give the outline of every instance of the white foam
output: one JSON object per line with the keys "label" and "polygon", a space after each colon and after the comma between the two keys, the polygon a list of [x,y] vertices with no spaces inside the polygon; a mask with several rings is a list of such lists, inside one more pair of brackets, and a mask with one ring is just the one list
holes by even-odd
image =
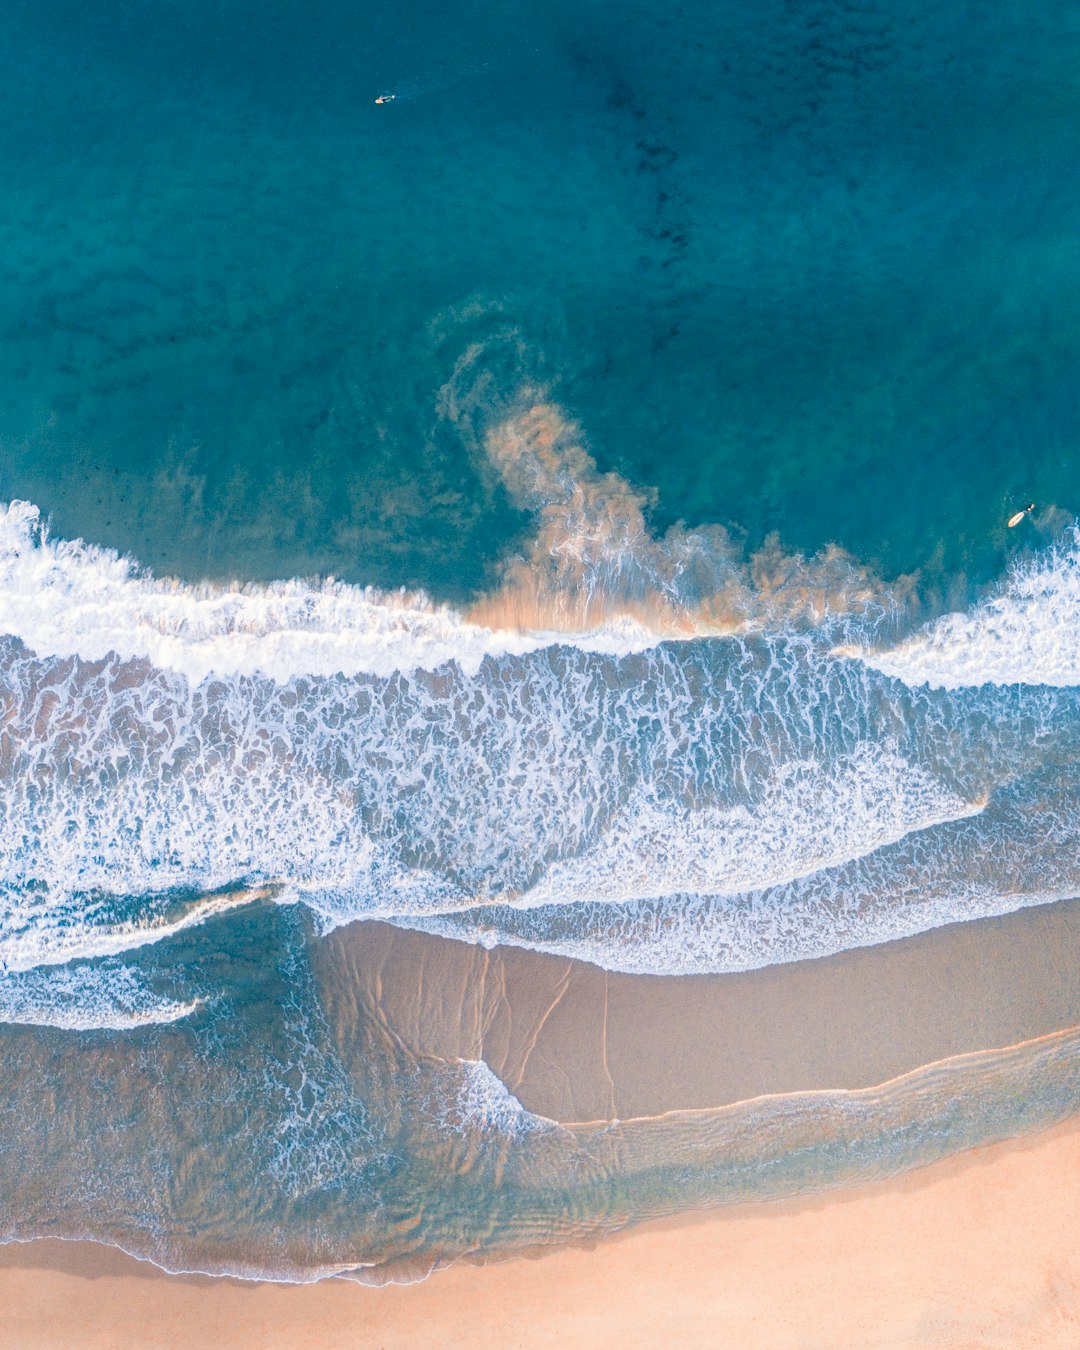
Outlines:
{"label": "white foam", "polygon": [[490,947],[500,943],[585,960],[610,970],[649,975],[726,974],[830,956],[848,950],[914,936],[943,925],[1006,914],[1022,908],[1073,898],[1080,893],[1080,796],[1072,783],[1036,781],[1003,788],[979,813],[914,832],[872,853],[765,889],[729,894],[686,893],[624,902],[578,900],[523,910],[508,906],[479,908],[466,913],[407,920],[410,926]]}
{"label": "white foam", "polygon": [[1000,594],[967,612],[946,615],[923,632],[889,650],[857,652],[865,663],[910,685],[924,684],[946,689],[984,685],[1040,684],[1059,687],[1080,686],[1080,531],[1074,528],[1066,541],[1013,570]]}
{"label": "white foam", "polygon": [[[494,657],[493,635],[445,610],[344,587],[289,585],[224,592],[153,581],[110,552],[47,540],[35,509],[24,504],[0,513],[0,624],[21,640],[0,642],[0,970],[17,971],[124,951],[171,937],[271,887],[278,901],[302,901],[329,925],[363,917],[419,922],[477,911],[464,921],[479,941],[534,939],[493,917],[493,907],[583,915],[599,902],[644,907],[672,899],[654,926],[630,924],[619,940],[637,956],[578,931],[576,953],[603,952],[604,964],[663,961],[681,921],[672,912],[788,885],[880,852],[912,834],[972,817],[993,790],[1038,762],[1047,729],[1073,725],[1063,696],[1030,692],[1000,721],[991,690],[965,699],[907,690],[853,662],[828,659],[820,633],[653,646],[647,630],[626,619],[608,635],[616,657],[551,646],[551,633],[516,640],[525,652]],[[807,955],[816,942],[858,945],[874,927],[847,913],[839,926],[819,897],[806,907],[797,949]],[[723,930],[708,919],[690,964],[708,962]],[[483,654],[425,670],[479,633]],[[322,658],[349,649],[353,674],[340,676],[343,660]],[[1075,554],[1042,570],[1076,569]],[[230,672],[196,684],[218,662]],[[265,647],[275,674],[259,677]],[[421,665],[407,676],[397,666],[408,657]],[[977,904],[999,903],[983,886]]]}
{"label": "white foam", "polygon": [[111,923],[103,906],[80,905],[76,912],[53,899],[44,905],[26,904],[17,893],[0,891],[4,904],[0,934],[0,973],[19,973],[42,967],[63,965],[71,961],[113,956],[159,943],[230,910],[251,902],[252,894],[243,891],[220,896],[209,896],[184,906],[176,915],[166,916],[154,911],[162,902],[162,897],[147,896],[147,911],[135,921]]}
{"label": "white foam", "polygon": [[508,1138],[519,1138],[528,1134],[561,1129],[554,1121],[530,1112],[483,1060],[460,1059],[448,1071],[452,1076],[452,1083],[441,1085],[440,1089],[445,1095],[445,1103],[437,1112],[437,1123],[442,1130],[452,1133],[475,1132],[484,1136],[499,1135]]}
{"label": "white foam", "polygon": [[333,581],[310,583],[297,580],[231,587],[187,584],[142,572],[132,560],[81,541],[52,540],[36,506],[22,500],[0,507],[0,632],[17,637],[39,655],[76,656],[95,661],[114,653],[126,659],[146,658],[158,669],[177,671],[195,685],[211,676],[264,674],[283,683],[296,676],[379,674],[437,668],[451,661],[473,674],[487,656],[529,652],[558,641],[570,641],[585,650],[616,652],[639,650],[662,638],[631,619],[618,617],[572,639],[559,634],[495,631],[466,621],[459,613],[416,594],[382,592]]}
{"label": "white foam", "polygon": [[866,742],[832,765],[795,761],[779,766],[754,803],[725,809],[705,807],[675,809],[641,793],[605,833],[600,843],[577,857],[552,864],[543,881],[515,903],[516,908],[594,899],[620,901],[685,894],[735,894],[748,889],[776,885],[866,854],[930,825],[977,814],[983,803],[965,801],[947,791],[927,773],[886,747]]}
{"label": "white foam", "polygon": [[201,999],[179,1000],[154,994],[132,971],[123,967],[76,966],[65,968],[0,976],[0,1023],[43,1026],[76,1031],[101,1030],[130,1030],[152,1025],[168,1025],[189,1016],[201,1005]]}
{"label": "white foam", "polygon": [[[878,850],[907,833],[975,813],[984,797],[976,780],[958,788],[932,764],[953,754],[957,727],[928,721],[921,738],[906,727],[912,716],[941,718],[934,700],[900,696],[854,664],[824,660],[809,641],[756,640],[717,647],[658,648],[623,661],[564,650],[498,662],[471,677],[456,668],[409,678],[310,679],[289,685],[236,676],[199,688],[136,663],[41,659],[10,643],[0,659],[0,966],[11,970],[111,954],[167,939],[271,886],[278,901],[302,901],[330,926],[361,917],[406,921],[494,905],[631,901],[687,892],[715,894],[771,885]],[[1015,746],[1031,739],[1006,727],[1001,748],[980,737],[983,780],[1015,771]]]}

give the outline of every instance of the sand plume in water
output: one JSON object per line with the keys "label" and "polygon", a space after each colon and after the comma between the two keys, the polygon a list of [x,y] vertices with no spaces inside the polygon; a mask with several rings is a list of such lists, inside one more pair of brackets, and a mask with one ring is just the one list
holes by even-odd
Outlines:
{"label": "sand plume in water", "polygon": [[785,552],[775,535],[749,557],[723,526],[673,526],[660,537],[652,531],[646,515],[655,495],[635,488],[616,472],[601,472],[578,424],[558,405],[549,388],[529,375],[530,356],[519,334],[509,328],[490,339],[469,344],[440,395],[440,413],[469,448],[481,471],[492,472],[516,506],[535,515],[534,529],[522,551],[504,564],[501,585],[475,602],[468,615],[473,622],[495,630],[582,632],[623,620],[636,623],[650,633],[672,637],[728,632],[749,626],[818,625],[830,620],[877,620],[898,613],[915,595],[916,577],[904,577],[887,586],[838,546],[830,545],[812,557]]}

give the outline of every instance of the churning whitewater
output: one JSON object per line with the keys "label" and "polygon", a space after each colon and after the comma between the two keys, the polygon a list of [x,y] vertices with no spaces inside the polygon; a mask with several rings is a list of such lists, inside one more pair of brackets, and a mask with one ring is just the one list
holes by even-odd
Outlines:
{"label": "churning whitewater", "polygon": [[[587,633],[489,628],[418,596],[386,595],[334,583],[224,589],[155,580],[128,560],[85,543],[53,540],[31,504],[11,502],[0,519],[0,1019],[113,1028],[185,1016],[195,1001],[150,995],[129,971],[85,967],[167,939],[215,915],[265,899],[307,905],[324,929],[370,917],[490,944],[508,942],[584,958],[610,969],[670,974],[732,971],[823,955],[1076,893],[1080,806],[1072,771],[1080,729],[1074,632],[1080,609],[1080,544],[1074,536],[1013,573],[995,597],[888,645],[896,613],[879,600],[825,604],[818,615],[743,603],[743,621],[719,636],[700,616],[718,609],[683,592],[681,636],[673,641],[671,596],[650,610],[645,585],[688,543],[623,533],[610,548],[637,559],[635,602],[578,608],[602,621]],[[494,438],[506,474],[541,512],[545,548],[589,519],[595,568],[614,567],[594,528],[629,500],[625,485],[562,445],[544,408]],[[576,580],[541,575],[530,596],[562,587],[571,611]],[[789,578],[821,584],[814,560],[790,560]],[[750,585],[724,545],[725,584]],[[506,588],[520,593],[527,558],[509,569]]]}

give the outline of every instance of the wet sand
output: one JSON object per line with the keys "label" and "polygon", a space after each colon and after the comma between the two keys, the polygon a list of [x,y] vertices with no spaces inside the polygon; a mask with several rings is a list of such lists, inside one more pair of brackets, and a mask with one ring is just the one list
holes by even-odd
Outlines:
{"label": "wet sand", "polygon": [[[588,1250],[572,1247],[480,1268],[462,1263],[414,1286],[373,1288],[338,1280],[302,1287],[177,1278],[93,1244],[44,1242],[0,1248],[0,1348],[85,1345],[107,1347],[441,1347],[660,1346],[852,1346],[1062,1347],[1080,1344],[1080,1118],[1038,1136],[965,1152],[888,1182],[774,1203],[738,1206],[640,1226]],[[594,967],[514,949],[483,949],[374,924],[355,924],[313,944],[314,969],[331,1023],[344,1048],[360,1052],[373,1027],[411,1055],[485,1059],[530,1109],[565,1122],[653,1116],[668,1110],[718,1107],[765,1093],[872,1086],[948,1056],[1014,1044],[1080,1023],[1080,901],[1073,900],[838,956],[735,976],[668,979],[606,974]]]}
{"label": "wet sand", "polygon": [[671,978],[610,974],[588,964],[512,948],[483,948],[364,922],[338,930],[315,946],[315,969],[330,1018],[349,1058],[361,1051],[358,1028],[374,1020],[411,1055],[484,1060],[531,1111],[565,1123],[650,1116],[677,1109],[706,1109],[770,1093],[872,1086],[949,1056],[1014,1044],[1080,1023],[1080,900],[1022,910],[1006,917],[948,926],[911,939],[739,975]]}
{"label": "wet sand", "polygon": [[0,1347],[24,1350],[77,1346],[122,1350],[320,1346],[322,1350],[485,1350],[667,1346],[832,1350],[838,1346],[947,1348],[951,1350],[1062,1350],[1080,1343],[1080,1123],[1075,1120],[1029,1139],[971,1151],[892,1181],[819,1198],[729,1209],[640,1227],[588,1251],[572,1249],[486,1267],[458,1265],[416,1285],[370,1288],[336,1280],[313,1286],[278,1286],[164,1276],[150,1267],[91,1244],[37,1243],[0,1249]]}

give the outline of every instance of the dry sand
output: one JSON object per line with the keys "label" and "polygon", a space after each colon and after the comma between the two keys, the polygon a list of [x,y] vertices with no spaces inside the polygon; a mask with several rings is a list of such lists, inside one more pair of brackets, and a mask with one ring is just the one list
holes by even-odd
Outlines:
{"label": "dry sand", "polygon": [[1080,1339],[1080,1123],[1074,1121],[1027,1140],[974,1150],[894,1181],[811,1200],[734,1208],[670,1223],[644,1225],[588,1251],[569,1250],[488,1267],[457,1266],[412,1286],[369,1288],[336,1281],[300,1288],[171,1278],[90,1244],[40,1243],[0,1250],[0,1347],[212,1350],[216,1347],[340,1350],[549,1350],[553,1347],[714,1347],[819,1350],[931,1347],[958,1350],[1074,1350]]}

